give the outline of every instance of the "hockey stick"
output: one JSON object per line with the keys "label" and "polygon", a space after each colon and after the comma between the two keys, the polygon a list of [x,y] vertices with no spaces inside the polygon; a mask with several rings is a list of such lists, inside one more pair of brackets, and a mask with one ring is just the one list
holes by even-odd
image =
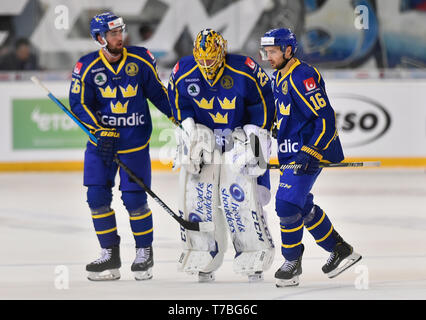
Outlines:
{"label": "hockey stick", "polygon": [[[330,163],[320,163],[319,167],[322,168],[327,168],[348,167],[379,167],[380,165],[380,161],[367,161],[365,162],[352,162]],[[287,164],[283,165],[277,164],[268,164],[268,169],[278,169],[282,170],[287,169],[298,169],[302,167],[302,165],[300,164]]]}
{"label": "hockey stick", "polygon": [[[143,189],[170,215],[184,228],[188,230],[204,232],[209,232],[214,230],[214,226],[213,222],[194,222],[185,220],[181,217],[177,215],[138,177],[115,155],[114,160],[129,176],[132,179]],[[41,82],[37,77],[34,76],[30,78],[34,83],[44,89],[47,93],[48,97],[58,105],[80,128],[91,138],[93,142],[97,143],[97,139],[82,122],[51,93]]]}

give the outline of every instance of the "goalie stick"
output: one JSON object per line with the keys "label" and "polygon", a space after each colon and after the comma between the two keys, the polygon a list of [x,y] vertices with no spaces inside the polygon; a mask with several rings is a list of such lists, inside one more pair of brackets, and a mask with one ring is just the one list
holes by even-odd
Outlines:
{"label": "goalie stick", "polygon": [[[170,215],[184,228],[188,230],[204,232],[210,232],[214,230],[214,224],[211,222],[196,222],[184,220],[184,219],[173,212],[151,189],[126,166],[123,162],[118,159],[117,155],[115,155],[114,160],[129,176],[131,178],[143,189]],[[64,111],[86,134],[91,138],[93,142],[97,143],[97,139],[83,123],[66,107],[57,99],[37,77],[34,76],[30,78],[34,83],[44,89],[47,93],[48,97]]]}
{"label": "goalie stick", "polygon": [[[322,168],[326,168],[347,167],[379,167],[380,165],[380,161],[368,161],[364,162],[352,162],[330,163],[326,163],[320,162],[319,167]],[[286,164],[282,165],[278,164],[268,164],[268,169],[278,169],[282,170],[287,169],[297,169],[301,168],[302,164]]]}

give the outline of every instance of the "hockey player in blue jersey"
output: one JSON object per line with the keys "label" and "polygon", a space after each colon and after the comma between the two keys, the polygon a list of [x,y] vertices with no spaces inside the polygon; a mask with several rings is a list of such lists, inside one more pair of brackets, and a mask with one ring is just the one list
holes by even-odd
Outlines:
{"label": "hockey player in blue jersey", "polygon": [[[152,130],[152,125],[147,98],[165,115],[171,118],[171,111],[168,99],[167,91],[157,75],[155,58],[146,48],[133,46],[123,47],[125,25],[122,18],[108,12],[96,16],[90,21],[91,36],[101,48],[80,58],[74,67],[69,96],[69,100],[72,111],[97,137],[97,145],[89,139],[85,153],[84,166],[84,184],[87,188],[87,201],[91,211],[94,227],[102,250],[101,257],[86,266],[90,280],[112,280],[121,278],[119,270],[121,263],[119,250],[120,238],[118,234],[114,210],[111,207],[113,186],[118,167],[113,158],[117,154],[120,160],[130,168],[149,187],[151,183],[151,170],[149,150],[149,143]],[[121,198],[130,216],[130,224],[136,244],[136,258],[131,267],[136,280],[150,279],[152,275],[153,257],[152,245],[153,239],[153,229],[152,212],[148,206],[146,194],[123,170],[119,170]]]}
{"label": "hockey player in blue jersey", "polygon": [[264,60],[268,60],[273,70],[272,87],[275,99],[278,152],[279,164],[297,163],[302,165],[300,169],[292,170],[288,169],[280,171],[280,181],[276,196],[276,211],[280,219],[282,244],[281,249],[285,262],[275,274],[277,287],[298,285],[302,269],[301,264],[304,247],[302,240],[304,226],[312,234],[317,244],[330,253],[329,258],[321,270],[331,278],[336,276],[361,259],[360,255],[354,252],[352,246],[345,242],[335,229],[325,212],[313,202],[313,195],[309,192],[321,172],[319,161],[336,163],[342,161],[344,157],[335,122],[335,114],[327,96],[323,78],[316,68],[301,61],[294,56],[297,50],[297,40],[291,30],[282,28],[267,31],[261,39],[261,53]]}
{"label": "hockey player in blue jersey", "polygon": [[226,248],[228,229],[236,252],[234,260],[234,271],[248,277],[251,282],[263,279],[263,272],[269,268],[273,260],[274,248],[262,208],[269,201],[270,195],[269,172],[265,169],[270,153],[270,131],[275,111],[269,76],[251,57],[226,53],[227,44],[222,35],[211,29],[204,29],[198,33],[194,42],[193,55],[182,58],[176,63],[169,80],[168,90],[174,118],[182,125],[177,129],[178,151],[174,167],[180,167],[180,214],[189,220],[210,221],[215,222],[215,232],[204,233],[182,230],[183,252],[179,260],[180,269],[190,274],[196,274],[201,282],[214,280],[214,272],[221,266]]}

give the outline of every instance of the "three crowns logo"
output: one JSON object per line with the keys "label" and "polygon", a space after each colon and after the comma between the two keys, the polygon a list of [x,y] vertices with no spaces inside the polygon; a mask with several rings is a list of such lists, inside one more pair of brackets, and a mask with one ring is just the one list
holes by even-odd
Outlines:
{"label": "three crowns logo", "polygon": [[210,110],[213,109],[213,105],[214,97],[209,101],[208,101],[204,98],[201,99],[203,100],[197,101],[196,99],[192,99],[195,101],[199,108],[204,109]]}
{"label": "three crowns logo", "polygon": [[[279,106],[279,110],[282,115],[286,116],[290,115],[290,109],[291,105],[290,103],[286,106],[284,106],[284,103],[280,103]],[[276,105],[278,102],[278,100],[275,100]]]}
{"label": "three crowns logo", "polygon": [[134,88],[133,86],[129,84],[126,89],[120,86],[120,90],[124,98],[127,98],[136,96],[138,88],[138,83]]}
{"label": "three crowns logo", "polygon": [[209,114],[212,118],[214,122],[214,123],[223,124],[227,124],[228,122],[228,113],[226,113],[224,117],[221,113],[217,112],[216,115],[213,114],[209,112]]}
{"label": "three crowns logo", "polygon": [[115,105],[113,102],[110,102],[110,105],[112,113],[118,114],[122,114],[127,113],[128,101],[123,105],[122,103],[118,101]]}
{"label": "three crowns logo", "polygon": [[116,87],[113,89],[110,88],[110,86],[107,86],[105,89],[100,87],[99,88],[99,89],[101,92],[103,98],[114,98],[116,97],[117,89]]}
{"label": "three crowns logo", "polygon": [[222,109],[226,110],[235,109],[235,105],[236,97],[233,97],[235,98],[231,100],[233,101],[228,100],[226,97],[221,101],[218,97],[218,100],[220,104]]}

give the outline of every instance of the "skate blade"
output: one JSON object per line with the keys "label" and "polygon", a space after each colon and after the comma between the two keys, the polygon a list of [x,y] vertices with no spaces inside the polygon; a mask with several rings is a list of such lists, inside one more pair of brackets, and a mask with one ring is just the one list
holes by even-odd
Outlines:
{"label": "skate blade", "polygon": [[135,280],[139,281],[148,280],[153,278],[152,268],[147,269],[149,270],[143,271],[133,271]]}
{"label": "skate blade", "polygon": [[257,273],[253,274],[249,274],[248,276],[248,279],[249,283],[253,283],[262,282],[264,280],[264,276],[263,273]]}
{"label": "skate blade", "polygon": [[87,275],[88,280],[95,281],[108,281],[117,280],[121,277],[119,269],[109,269],[111,270],[106,270],[102,272],[89,272],[88,277]]}
{"label": "skate blade", "polygon": [[296,276],[291,279],[277,279],[276,277],[276,287],[281,288],[281,287],[285,287],[298,286],[299,284],[299,278],[300,277]]}
{"label": "skate blade", "polygon": [[214,273],[206,273],[200,274],[199,272],[198,277],[198,282],[201,283],[207,283],[215,281],[215,277]]}
{"label": "skate blade", "polygon": [[353,253],[342,261],[341,264],[343,264],[342,267],[338,267],[334,270],[328,273],[327,274],[328,278],[331,278],[329,279],[336,277],[346,270],[347,269],[362,259],[362,257],[361,255],[354,252],[355,253]]}

